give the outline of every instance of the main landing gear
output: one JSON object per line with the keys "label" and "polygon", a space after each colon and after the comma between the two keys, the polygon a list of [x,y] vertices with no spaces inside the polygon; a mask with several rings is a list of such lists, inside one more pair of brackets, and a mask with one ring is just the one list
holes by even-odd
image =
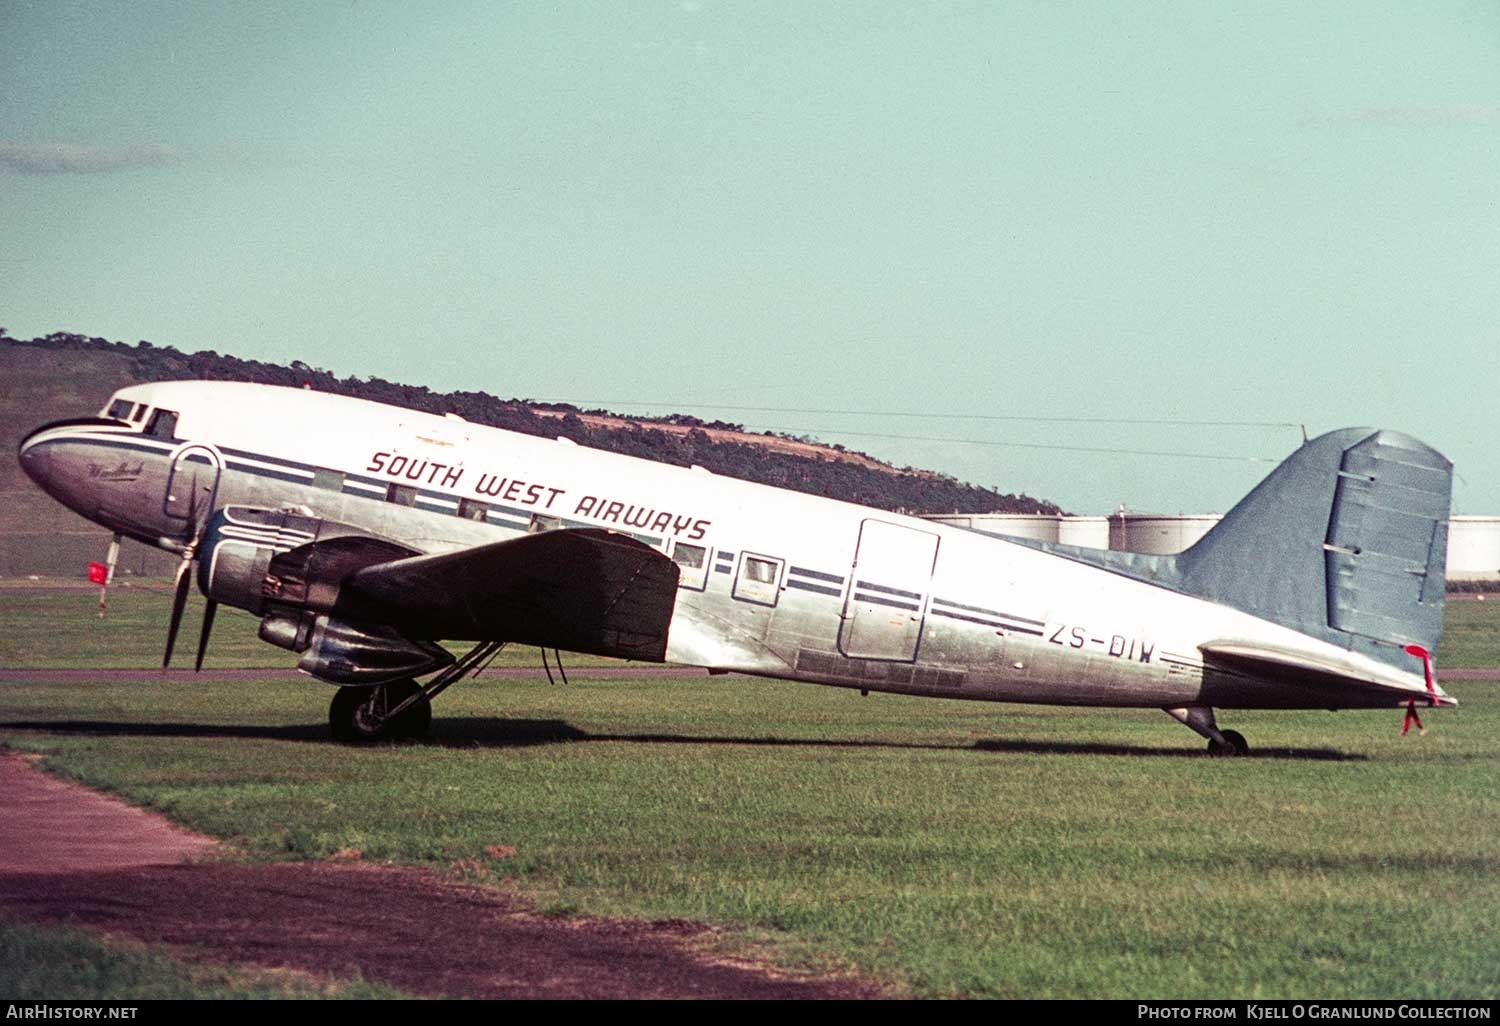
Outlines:
{"label": "main landing gear", "polygon": [[1242,734],[1232,730],[1220,731],[1216,726],[1213,709],[1207,706],[1186,706],[1188,707],[1166,708],[1165,712],[1208,740],[1207,754],[1214,757],[1236,757],[1249,755],[1248,743]]}
{"label": "main landing gear", "polygon": [[432,715],[431,705],[420,685],[410,678],[404,678],[371,687],[340,687],[334,696],[329,709],[330,732],[335,740],[349,742],[414,739],[425,735],[430,726]]}
{"label": "main landing gear", "polygon": [[504,642],[482,642],[423,685],[410,678],[400,678],[371,686],[344,686],[337,690],[330,704],[329,719],[331,735],[335,740],[347,742],[367,742],[383,740],[405,740],[419,738],[427,733],[432,719],[431,702],[441,692],[467,675],[477,673],[503,646]]}

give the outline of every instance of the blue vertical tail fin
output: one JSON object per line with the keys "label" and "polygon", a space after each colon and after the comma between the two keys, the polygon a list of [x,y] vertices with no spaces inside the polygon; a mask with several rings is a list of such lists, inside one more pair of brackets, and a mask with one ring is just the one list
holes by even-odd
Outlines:
{"label": "blue vertical tail fin", "polygon": [[1434,652],[1443,627],[1447,531],[1453,466],[1440,452],[1399,432],[1356,428],[1332,432],[1304,444],[1228,513],[1218,525],[1191,548],[1173,558],[1170,576],[1176,589],[1236,608],[1394,665],[1411,668],[1410,644]]}

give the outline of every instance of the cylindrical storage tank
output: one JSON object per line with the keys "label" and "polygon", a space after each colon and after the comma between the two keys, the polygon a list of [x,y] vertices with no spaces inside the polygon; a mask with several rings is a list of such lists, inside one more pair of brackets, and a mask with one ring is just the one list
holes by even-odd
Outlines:
{"label": "cylindrical storage tank", "polygon": [[1017,537],[1054,542],[1059,541],[1059,516],[1051,514],[1012,514],[990,513],[986,514],[932,514],[924,518],[937,522],[970,529],[982,533],[999,536]]}
{"label": "cylindrical storage tank", "polygon": [[1109,517],[1109,547],[1116,550],[1161,555],[1178,553],[1192,546],[1217,524],[1221,518],[1218,514],[1198,515],[1169,515],[1122,512]]}
{"label": "cylindrical storage tank", "polygon": [[1451,516],[1449,525],[1447,557],[1447,580],[1452,581],[1483,580],[1500,579],[1500,516]]}
{"label": "cylindrical storage tank", "polygon": [[921,518],[950,526],[958,527],[967,529],[971,528],[972,516],[962,514],[920,514]]}
{"label": "cylindrical storage tank", "polygon": [[1058,525],[1058,539],[1061,543],[1085,548],[1106,549],[1110,547],[1109,518],[1102,516],[1067,516],[1060,519]]}

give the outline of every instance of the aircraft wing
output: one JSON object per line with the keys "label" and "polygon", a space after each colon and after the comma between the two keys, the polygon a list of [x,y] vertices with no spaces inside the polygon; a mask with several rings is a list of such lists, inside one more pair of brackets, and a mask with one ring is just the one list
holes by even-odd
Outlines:
{"label": "aircraft wing", "polygon": [[668,629],[676,599],[679,572],[676,564],[662,553],[628,537],[596,529],[567,529],[540,533],[454,552],[398,559],[357,570],[342,582],[335,613],[346,618],[390,624],[412,637],[430,639],[503,640],[627,658],[659,661],[665,657]]}

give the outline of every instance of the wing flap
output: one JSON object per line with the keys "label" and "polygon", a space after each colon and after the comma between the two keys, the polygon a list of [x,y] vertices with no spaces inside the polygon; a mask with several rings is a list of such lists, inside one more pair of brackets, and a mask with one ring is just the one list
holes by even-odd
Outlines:
{"label": "wing flap", "polygon": [[678,566],[665,555],[631,538],[595,529],[566,529],[535,534],[465,550],[396,560],[356,571],[342,583],[337,614],[352,619],[389,623],[411,637],[429,639],[504,640],[581,652],[653,661],[663,660],[678,583]]}

